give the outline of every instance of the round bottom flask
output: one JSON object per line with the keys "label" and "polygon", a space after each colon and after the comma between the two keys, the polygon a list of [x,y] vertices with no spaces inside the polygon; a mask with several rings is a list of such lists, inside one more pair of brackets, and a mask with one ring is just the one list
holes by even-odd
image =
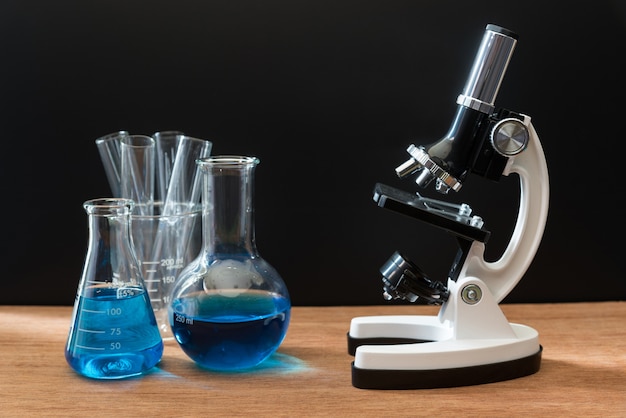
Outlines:
{"label": "round bottom flask", "polygon": [[253,194],[253,176],[255,167],[259,162],[258,158],[234,156],[215,156],[196,161],[203,174],[203,243],[200,255],[182,271],[173,290],[169,310],[169,319],[174,337],[184,352],[199,365],[208,369],[225,371],[245,369],[258,365],[275,352],[283,341],[290,323],[291,301],[285,284],[276,270],[259,255],[254,239]]}

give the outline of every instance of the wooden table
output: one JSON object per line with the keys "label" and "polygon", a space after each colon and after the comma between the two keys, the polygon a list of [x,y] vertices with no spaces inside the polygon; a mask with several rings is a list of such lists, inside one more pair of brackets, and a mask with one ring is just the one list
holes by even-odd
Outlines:
{"label": "wooden table", "polygon": [[399,314],[436,314],[437,308],[426,306],[307,307],[294,307],[289,331],[277,354],[253,372],[224,374],[200,370],[173,341],[167,341],[162,361],[152,373],[139,378],[111,381],[99,381],[80,377],[66,365],[63,353],[71,316],[71,307],[15,306],[0,306],[0,417],[59,416],[137,416],[152,417],[175,416],[269,416],[273,417],[328,416],[336,417],[365,416],[520,416],[626,416],[626,302],[517,305],[501,305],[510,322],[522,323],[537,329],[543,349],[542,366],[538,373],[518,379],[482,385],[442,389],[416,390],[366,390],[353,387],[351,383],[351,357],[347,352],[346,337],[351,319],[356,316]]}

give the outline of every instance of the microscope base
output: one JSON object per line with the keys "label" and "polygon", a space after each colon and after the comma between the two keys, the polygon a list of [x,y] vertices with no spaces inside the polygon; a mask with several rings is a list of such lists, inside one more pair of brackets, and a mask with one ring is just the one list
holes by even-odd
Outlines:
{"label": "microscope base", "polygon": [[[438,341],[431,341],[420,338],[419,334],[432,336],[445,335],[448,330],[445,326],[437,326],[438,317],[412,316],[393,316],[391,317],[365,317],[353,319],[353,329],[366,334],[382,325],[388,330],[392,329],[401,330],[386,337],[355,338],[348,333],[348,342],[349,352],[355,355],[355,360],[352,364],[352,382],[354,387],[366,389],[419,389],[453,387],[490,383],[517,378],[536,373],[540,368],[542,348],[539,344],[537,331],[527,326],[518,324],[509,324],[514,334],[514,338],[457,339],[451,338]],[[400,335],[413,335],[414,338],[401,338]],[[413,332],[406,332],[413,327]]]}

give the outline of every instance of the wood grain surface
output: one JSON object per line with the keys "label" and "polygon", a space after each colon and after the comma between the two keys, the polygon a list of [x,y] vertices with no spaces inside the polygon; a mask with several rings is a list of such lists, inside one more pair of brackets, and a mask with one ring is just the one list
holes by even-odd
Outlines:
{"label": "wood grain surface", "polygon": [[217,373],[200,369],[187,357],[173,340],[167,341],[162,361],[152,372],[142,377],[115,381],[90,380],[77,375],[65,362],[64,349],[71,318],[71,307],[24,306],[0,306],[0,417],[47,416],[79,417],[97,416],[194,417],[215,416],[282,417],[321,416],[333,417],[394,416],[545,416],[626,417],[626,302],[600,302],[595,303],[541,304],[505,304],[501,306],[509,321],[528,325],[538,330],[543,350],[542,366],[538,373],[514,380],[482,385],[442,389],[416,390],[366,390],[353,387],[351,383],[351,356],[347,353],[346,336],[352,318],[356,316],[398,314],[437,314],[437,308],[424,306],[298,307],[293,307],[291,324],[286,338],[276,354],[254,370],[236,373]]}

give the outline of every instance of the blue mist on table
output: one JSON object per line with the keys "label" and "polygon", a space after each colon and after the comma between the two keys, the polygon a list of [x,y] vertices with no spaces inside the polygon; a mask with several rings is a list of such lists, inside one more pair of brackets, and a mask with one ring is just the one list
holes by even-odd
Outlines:
{"label": "blue mist on table", "polygon": [[90,378],[107,379],[116,379],[139,375],[149,370],[160,361],[163,351],[163,343],[146,293],[143,289],[121,288],[107,288],[96,291],[92,297],[79,296],[76,318],[70,332],[65,352],[67,362],[75,371]]}

